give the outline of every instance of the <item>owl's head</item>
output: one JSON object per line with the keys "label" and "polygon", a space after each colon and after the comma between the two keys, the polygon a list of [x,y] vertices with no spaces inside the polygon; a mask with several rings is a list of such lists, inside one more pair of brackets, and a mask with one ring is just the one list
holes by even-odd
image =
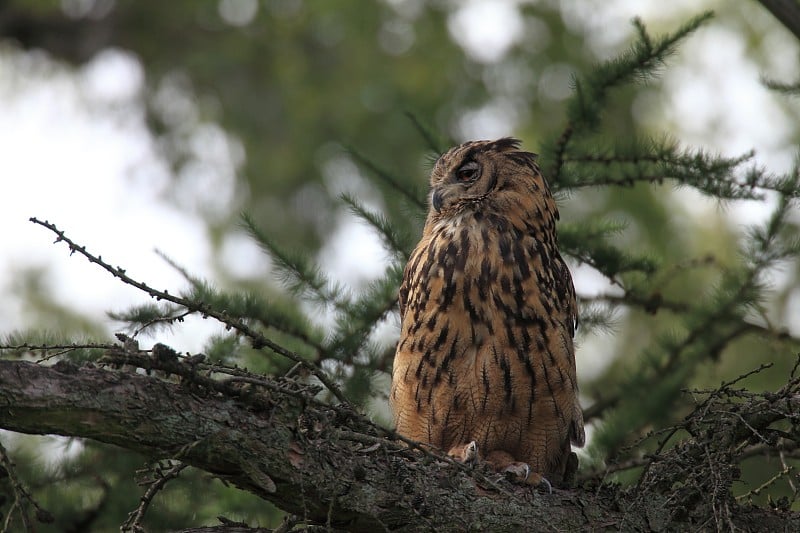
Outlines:
{"label": "owl's head", "polygon": [[429,216],[433,219],[445,219],[463,214],[467,211],[481,211],[485,210],[507,212],[521,209],[525,211],[537,208],[548,211],[555,208],[549,191],[536,162],[536,154],[519,150],[520,141],[513,138],[502,138],[494,141],[471,141],[450,149],[437,160],[431,173],[430,208]]}

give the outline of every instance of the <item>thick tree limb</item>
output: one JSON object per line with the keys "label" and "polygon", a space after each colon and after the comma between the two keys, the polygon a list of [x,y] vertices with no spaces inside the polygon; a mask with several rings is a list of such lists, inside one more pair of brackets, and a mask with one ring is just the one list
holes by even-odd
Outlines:
{"label": "thick tree limb", "polygon": [[[61,363],[51,367],[20,361],[0,361],[0,427],[22,433],[71,435],[113,444],[157,458],[172,458],[223,477],[230,482],[312,522],[350,531],[383,531],[404,528],[441,531],[468,530],[516,531],[527,529],[581,530],[605,526],[646,531],[665,526],[639,502],[607,487],[593,491],[557,491],[552,495],[537,494],[498,479],[492,487],[464,470],[420,456],[389,439],[382,438],[378,429],[344,407],[326,407],[304,398],[285,383],[274,381],[270,389],[242,389],[239,398],[204,387],[201,375],[196,383],[184,378],[180,384],[135,373]],[[797,515],[781,516],[761,510],[742,510],[735,518],[738,527],[748,529],[755,519],[780,531],[800,526]]]}

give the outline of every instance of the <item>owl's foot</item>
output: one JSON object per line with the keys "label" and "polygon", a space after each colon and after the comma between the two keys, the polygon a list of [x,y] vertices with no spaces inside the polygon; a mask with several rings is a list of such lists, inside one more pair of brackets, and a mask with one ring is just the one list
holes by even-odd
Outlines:
{"label": "owl's foot", "polygon": [[448,451],[447,455],[454,460],[461,463],[474,463],[480,460],[477,442],[473,440],[471,442],[455,446]]}
{"label": "owl's foot", "polygon": [[544,489],[548,494],[552,494],[552,485],[547,479],[540,474],[535,472],[531,472],[528,464],[523,462],[513,462],[500,471],[509,476],[514,481],[521,483],[538,487]]}
{"label": "owl's foot", "polygon": [[550,482],[539,473],[531,471],[530,467],[527,463],[515,461],[509,453],[497,450],[492,452],[487,456],[486,460],[495,470],[508,476],[513,481],[546,489],[548,494],[552,494],[552,486]]}

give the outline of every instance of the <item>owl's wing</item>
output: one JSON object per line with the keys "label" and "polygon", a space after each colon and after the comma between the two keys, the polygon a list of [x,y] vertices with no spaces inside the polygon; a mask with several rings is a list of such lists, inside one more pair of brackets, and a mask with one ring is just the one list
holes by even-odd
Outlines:
{"label": "owl's wing", "polygon": [[[562,282],[566,292],[564,301],[566,305],[568,327],[573,338],[578,326],[579,322],[577,299],[571,275],[566,264],[562,259],[560,262]],[[573,410],[572,422],[570,426],[570,440],[575,446],[582,447],[585,443],[585,435],[583,415],[581,407],[576,394]],[[576,374],[574,354],[574,347],[573,345],[572,366],[570,370],[574,379],[576,379]]]}
{"label": "owl's wing", "polygon": [[401,320],[404,315],[407,302],[409,295],[411,283],[411,275],[408,267],[405,267],[399,291],[398,297],[399,309]]}
{"label": "owl's wing", "polygon": [[583,415],[582,409],[576,397],[574,404],[573,416],[572,423],[570,427],[570,440],[572,444],[578,447],[584,446],[585,442],[585,433]]}
{"label": "owl's wing", "polygon": [[413,276],[419,261],[420,251],[422,247],[422,243],[421,242],[412,253],[404,269],[403,275],[399,290],[398,299],[400,315],[401,321],[404,316],[413,287]]}
{"label": "owl's wing", "polygon": [[559,260],[560,279],[562,290],[564,293],[562,299],[567,315],[567,325],[572,336],[574,336],[579,324],[579,318],[576,293],[571,275],[565,261]]}

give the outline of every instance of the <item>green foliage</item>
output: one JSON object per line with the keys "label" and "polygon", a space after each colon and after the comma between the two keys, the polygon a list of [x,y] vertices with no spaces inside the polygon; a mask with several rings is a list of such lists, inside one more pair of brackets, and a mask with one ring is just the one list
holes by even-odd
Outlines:
{"label": "green foliage", "polygon": [[293,252],[285,249],[279,245],[256,225],[253,219],[247,214],[242,214],[242,220],[243,226],[251,236],[272,259],[280,280],[284,283],[287,288],[293,295],[312,298],[318,303],[327,305],[340,306],[342,301],[344,289],[340,286],[329,281],[327,277],[318,266],[308,259],[308,253]]}
{"label": "green foliage", "polygon": [[370,226],[380,235],[387,250],[393,254],[399,254],[404,260],[408,259],[415,243],[414,239],[408,231],[381,214],[370,211],[363,206],[356,198],[350,195],[342,195],[341,199],[351,210],[353,214],[365,221]]}
{"label": "green foliage", "polygon": [[[46,441],[50,453],[60,452],[65,454],[63,459],[46,469],[25,467],[36,464],[42,459],[31,455],[39,453],[39,447],[34,446],[32,437],[22,436],[10,447],[20,467],[19,474],[26,482],[36,500],[56,518],[53,524],[37,524],[37,531],[48,532],[81,531],[117,531],[125,516],[138,505],[141,491],[136,481],[154,477],[153,464],[137,454],[123,453],[111,446],[71,439],[56,440],[51,438]],[[278,522],[280,514],[271,505],[226,485],[204,472],[188,469],[182,473],[181,482],[169,485],[150,509],[143,523],[148,530],[161,531],[182,528],[187,522],[198,520],[207,523],[216,523],[216,516],[223,513],[228,517],[265,524]]]}
{"label": "green foliage", "polygon": [[739,178],[740,167],[754,156],[753,152],[734,157],[723,157],[700,150],[681,149],[677,143],[671,140],[635,139],[630,144],[619,144],[606,150],[595,148],[592,152],[566,155],[564,178],[560,186],[569,190],[583,187],[614,186],[630,187],[639,182],[658,184],[670,179],[680,186],[691,186],[709,197],[724,200],[747,199],[762,199],[761,190],[766,189],[780,191],[790,195],[796,194],[784,177],[776,177],[757,167],[751,167]]}
{"label": "green foliage", "polygon": [[273,330],[298,339],[311,346],[317,345],[320,341],[322,336],[319,330],[310,324],[308,320],[297,308],[279,300],[267,300],[250,292],[238,291],[220,291],[205,283],[200,283],[183,296],[197,302],[202,302],[215,309],[224,310],[229,316],[254,321],[268,330]]}
{"label": "green foliage", "polygon": [[65,341],[66,331],[51,331],[43,329],[32,329],[23,331],[16,331],[0,335],[0,346],[4,346],[3,353],[4,357],[13,357],[38,361],[54,360],[65,358],[76,363],[96,360],[103,352],[103,345],[89,339],[79,339],[76,335],[72,335],[69,341]]}
{"label": "green foliage", "polygon": [[[678,330],[658,337],[642,355],[638,365],[621,381],[619,394],[621,398],[635,398],[637,402],[624,402],[607,417],[595,437],[593,444],[599,454],[618,453],[623,444],[630,444],[631,431],[637,432],[647,426],[661,427],[678,421],[682,410],[683,392],[699,365],[719,360],[721,352],[736,339],[750,332],[754,325],[749,313],[752,309],[760,313],[766,290],[764,279],[768,272],[780,262],[800,255],[796,237],[792,236],[788,240],[780,236],[790,207],[797,198],[782,196],[776,209],[763,227],[751,228],[740,250],[742,261],[738,266],[722,270],[719,282],[702,298],[684,302],[684,311],[681,315],[681,326]],[[799,181],[797,172],[786,178],[790,190],[794,189]]]}
{"label": "green foliage", "polygon": [[[336,323],[328,342],[328,351],[340,359],[349,360],[356,360],[366,345],[373,328],[384,319],[396,307],[397,295],[397,288],[402,277],[402,269],[396,266],[387,269],[385,276],[369,286],[356,298],[349,302],[347,306],[337,318]],[[374,356],[367,359],[374,360]]]}
{"label": "green foliage", "polygon": [[[675,53],[677,44],[712,18],[712,12],[707,12],[693,18],[673,33],[653,41],[641,20],[635,18],[634,23],[639,37],[629,49],[616,57],[597,66],[583,79],[574,80],[575,93],[567,105],[567,115],[573,130],[584,131],[592,131],[600,125],[601,114],[605,107],[610,90],[631,83],[643,83],[654,79],[664,65],[667,58]],[[554,172],[553,178],[556,182],[558,174]]]}
{"label": "green foliage", "polygon": [[429,150],[436,154],[441,154],[445,152],[449,146],[450,146],[456,143],[451,139],[443,143],[438,134],[432,130],[430,126],[424,123],[417,114],[407,111],[405,114],[412,122],[418,132],[424,140]]}
{"label": "green foliage", "polygon": [[625,225],[617,221],[595,219],[582,223],[562,224],[559,230],[559,243],[563,252],[582,262],[591,265],[610,279],[614,279],[617,275],[630,272],[642,272],[646,274],[653,273],[657,267],[656,262],[651,258],[643,256],[636,257],[607,242],[609,236],[622,231]]}
{"label": "green foliage", "polygon": [[355,160],[362,165],[391,189],[398,193],[410,204],[414,207],[423,210],[426,208],[425,194],[421,193],[417,187],[405,185],[402,180],[377,165],[357,150],[351,148],[350,152]]}
{"label": "green foliage", "polygon": [[140,332],[146,329],[152,334],[165,329],[168,329],[177,322],[181,322],[185,313],[181,309],[174,305],[165,303],[158,304],[154,303],[148,303],[136,306],[123,311],[108,311],[107,316],[111,319],[120,322],[126,323],[132,327],[136,326],[136,331]]}
{"label": "green foliage", "polygon": [[769,88],[774,91],[785,94],[785,95],[794,96],[800,95],[800,81],[792,83],[786,83],[770,79],[762,78],[762,82]]}
{"label": "green foliage", "polygon": [[242,342],[238,335],[232,334],[227,335],[216,335],[211,337],[207,343],[204,352],[208,357],[211,362],[228,365],[234,364],[242,358]]}

